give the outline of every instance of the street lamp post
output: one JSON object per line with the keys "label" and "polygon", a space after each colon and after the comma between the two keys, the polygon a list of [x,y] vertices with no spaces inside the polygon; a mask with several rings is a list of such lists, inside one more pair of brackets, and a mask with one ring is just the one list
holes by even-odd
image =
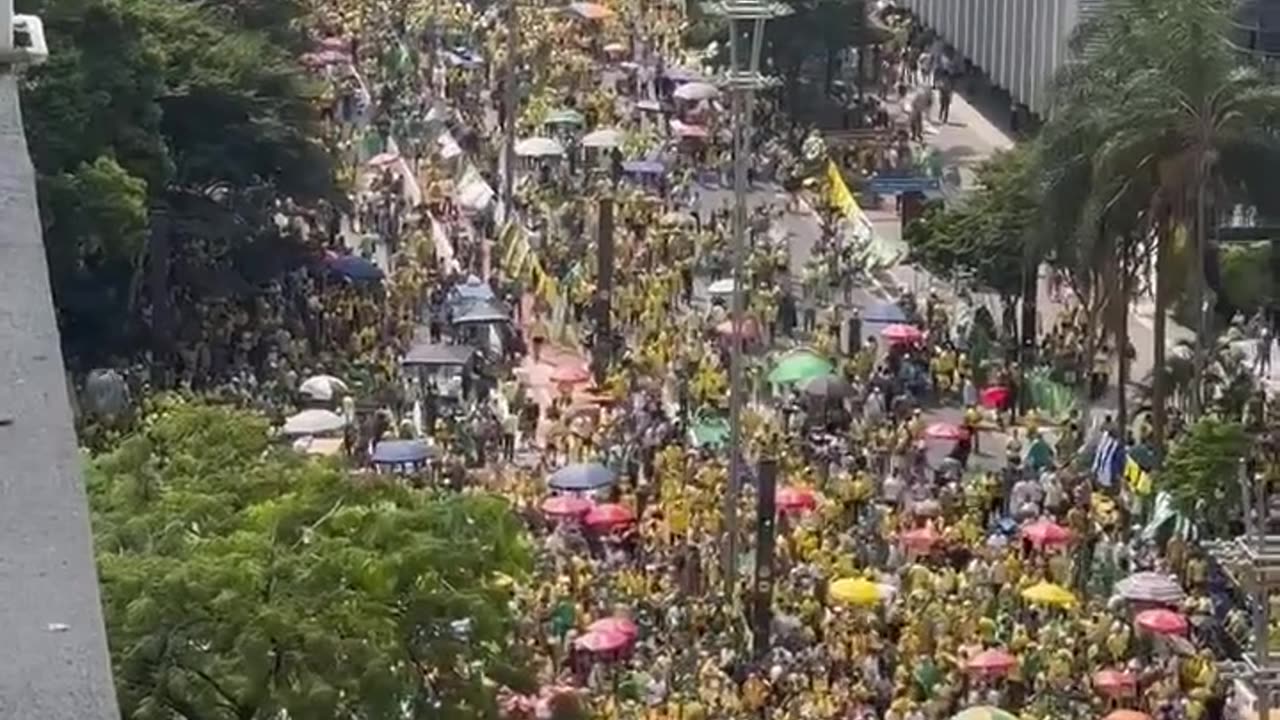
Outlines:
{"label": "street lamp post", "polygon": [[[731,317],[732,322],[730,384],[730,468],[723,509],[725,530],[723,566],[726,599],[732,600],[736,593],[738,540],[738,506],[743,470],[741,416],[745,389],[743,379],[743,340],[745,275],[744,271],[745,239],[747,219],[746,194],[754,92],[762,86],[764,80],[758,71],[766,21],[785,12],[785,6],[759,0],[727,0],[716,7],[715,11],[729,19],[730,64],[727,84],[731,97],[734,174],[734,211],[732,229],[732,276],[733,282]],[[744,38],[749,38],[749,47],[743,47]]]}

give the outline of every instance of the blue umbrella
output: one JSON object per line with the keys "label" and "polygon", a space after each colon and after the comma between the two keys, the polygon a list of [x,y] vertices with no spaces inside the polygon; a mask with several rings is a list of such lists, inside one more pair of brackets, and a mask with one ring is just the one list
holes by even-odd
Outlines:
{"label": "blue umbrella", "polygon": [[608,468],[598,463],[579,463],[564,467],[552,474],[548,480],[548,485],[554,489],[566,491],[586,491],[597,490],[612,485],[616,480],[616,474]]}
{"label": "blue umbrella", "polygon": [[908,318],[898,304],[890,302],[883,302],[869,306],[863,311],[862,316],[864,322],[894,324],[907,322]]}
{"label": "blue umbrella", "polygon": [[375,263],[358,256],[348,255],[327,258],[326,263],[331,271],[347,279],[357,281],[379,281],[383,279],[384,273]]}
{"label": "blue umbrella", "polygon": [[621,166],[626,173],[641,174],[660,174],[664,172],[665,168],[664,164],[658,161],[642,160],[625,161]]}
{"label": "blue umbrella", "polygon": [[390,465],[423,462],[431,456],[431,451],[424,441],[417,440],[385,440],[376,445],[371,457],[372,462],[376,464]]}

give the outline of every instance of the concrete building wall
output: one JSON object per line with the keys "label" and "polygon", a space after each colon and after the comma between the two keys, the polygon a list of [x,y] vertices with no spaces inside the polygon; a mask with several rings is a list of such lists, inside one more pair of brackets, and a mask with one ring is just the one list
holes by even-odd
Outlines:
{"label": "concrete building wall", "polygon": [[901,0],[901,4],[910,9],[930,27],[936,31],[962,55],[987,73],[993,83],[1009,91],[1010,95],[1042,115],[1048,108],[1048,91],[1054,74],[1066,58],[1067,39],[1078,19],[1101,0]]}

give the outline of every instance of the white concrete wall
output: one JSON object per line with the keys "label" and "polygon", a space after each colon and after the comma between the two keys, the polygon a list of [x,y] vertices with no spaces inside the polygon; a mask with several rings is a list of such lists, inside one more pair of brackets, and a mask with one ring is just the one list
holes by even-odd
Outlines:
{"label": "white concrete wall", "polygon": [[1053,75],[1066,58],[1067,38],[1082,12],[1087,13],[1098,0],[899,0],[973,63],[984,70],[995,84],[1008,90],[1012,96],[1039,114],[1047,110],[1049,89]]}

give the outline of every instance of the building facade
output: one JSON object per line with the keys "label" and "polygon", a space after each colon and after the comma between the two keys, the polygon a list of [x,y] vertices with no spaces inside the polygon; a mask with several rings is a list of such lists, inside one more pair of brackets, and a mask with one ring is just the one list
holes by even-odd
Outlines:
{"label": "building facade", "polygon": [[1004,88],[1016,100],[1042,116],[1047,109],[1050,85],[1055,72],[1067,58],[1069,35],[1079,20],[1103,0],[899,0],[900,4],[910,10],[974,65],[984,71],[994,85]]}

